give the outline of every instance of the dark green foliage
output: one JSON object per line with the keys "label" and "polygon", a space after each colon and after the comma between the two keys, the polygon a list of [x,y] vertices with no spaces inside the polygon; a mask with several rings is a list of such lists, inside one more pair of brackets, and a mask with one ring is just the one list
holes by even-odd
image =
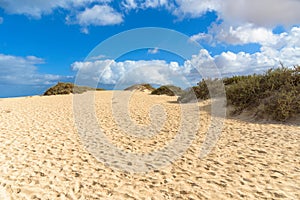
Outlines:
{"label": "dark green foliage", "polygon": [[202,92],[202,91],[199,86],[194,86],[192,87],[187,89],[183,92],[181,96],[178,97],[177,102],[184,103],[195,102],[196,99],[201,99],[202,93],[205,93],[205,91]]}
{"label": "dark green foliage", "polygon": [[48,89],[48,90],[43,94],[47,96],[50,95],[58,95],[65,94],[76,93],[80,94],[87,91],[95,90],[99,91],[104,90],[99,88],[96,89],[88,87],[83,86],[79,86],[75,85],[72,83],[66,83],[58,82],[56,85]]}
{"label": "dark green foliage", "polygon": [[237,83],[242,80],[249,78],[251,75],[247,76],[238,76],[228,77],[223,79],[223,82],[226,87],[226,85],[230,85],[236,83]]}
{"label": "dark green foliage", "polygon": [[[233,110],[232,114],[240,114],[242,111],[247,110],[253,112],[256,117],[270,118],[279,121],[285,121],[300,114],[300,66],[295,66],[293,69],[284,67],[269,70],[265,73],[260,75],[236,76],[229,78],[225,78],[222,80],[225,86],[227,101],[228,105],[233,105]],[[177,99],[180,102],[188,102],[192,97],[191,93],[194,92],[194,98],[195,96],[199,99],[207,99],[213,97],[211,94],[215,97],[222,93],[222,89],[217,79],[213,80],[207,79],[198,83],[198,85],[190,89]]]}
{"label": "dark green foliage", "polygon": [[234,110],[233,113],[238,114],[246,109],[251,110],[259,117],[265,117],[280,121],[284,121],[300,113],[300,108],[299,104],[300,96],[300,68],[299,66],[292,69],[283,67],[276,69],[271,69],[262,75],[254,75],[243,78],[236,83],[232,83],[226,87],[227,99],[229,104],[234,106]]}
{"label": "dark green foliage", "polygon": [[190,88],[183,93],[177,100],[178,102],[185,103],[194,101],[195,98],[203,100],[210,99],[208,98],[214,97],[225,96],[225,90],[223,86],[222,80],[218,79],[201,79],[203,80],[198,83],[198,86],[193,86],[195,87]]}
{"label": "dark green foliage", "polygon": [[258,107],[256,115],[262,118],[266,115],[269,116],[273,119],[279,121],[285,121],[289,119],[291,117],[297,114],[299,114],[300,110],[300,90],[298,87],[298,90],[292,91],[288,91],[284,90],[279,92],[276,92],[269,97],[263,100],[260,106]]}
{"label": "dark green foliage", "polygon": [[247,108],[250,106],[258,106],[260,98],[264,98],[260,95],[265,95],[263,94],[262,93],[263,89],[262,89],[260,84],[262,77],[261,75],[254,75],[241,80],[236,83],[232,83],[231,85],[227,85],[226,90],[226,96],[229,104],[233,105],[235,108],[234,113],[238,113]]}
{"label": "dark green foliage", "polygon": [[184,91],[179,87],[178,87],[171,85],[165,85],[167,86],[162,86],[152,91],[151,94],[156,95],[161,95],[165,94],[163,95],[174,96],[178,96],[182,95]]}

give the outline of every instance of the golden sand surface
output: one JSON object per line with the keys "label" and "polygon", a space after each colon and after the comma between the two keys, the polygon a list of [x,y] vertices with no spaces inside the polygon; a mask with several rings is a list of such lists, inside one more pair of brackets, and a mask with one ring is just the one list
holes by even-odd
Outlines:
{"label": "golden sand surface", "polygon": [[[59,96],[39,96],[18,98],[0,99],[0,199],[129,199],[224,199],[300,199],[300,129],[298,125],[266,124],[249,122],[236,119],[226,119],[223,129],[218,142],[209,155],[200,160],[199,153],[211,120],[209,112],[209,102],[199,102],[200,116],[199,123],[200,127],[190,147],[176,160],[172,164],[144,173],[127,172],[100,162],[86,150],[77,131],[77,127],[74,120],[73,103],[73,95],[63,95]],[[181,123],[180,105],[175,103],[176,97],[156,96],[141,92],[134,93],[129,103],[130,117],[132,121],[145,126],[151,123],[149,111],[152,106],[157,105],[164,107],[166,118],[159,133],[150,138],[138,138],[133,135],[124,133],[114,119],[112,108],[112,91],[96,91],[95,102],[96,114],[99,125],[104,131],[109,141],[117,147],[129,152],[149,153],[163,147],[176,136]]]}

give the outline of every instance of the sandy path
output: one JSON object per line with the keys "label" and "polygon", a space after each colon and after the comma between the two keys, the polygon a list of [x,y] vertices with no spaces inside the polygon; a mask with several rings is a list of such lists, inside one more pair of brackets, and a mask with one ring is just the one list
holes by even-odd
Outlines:
{"label": "sandy path", "polygon": [[[201,111],[200,129],[192,145],[185,154],[171,165],[145,174],[135,174],[113,169],[99,162],[85,150],[81,142],[74,122],[72,104],[72,95],[65,96],[33,97],[10,99],[0,99],[0,198],[15,199],[273,199],[300,199],[300,128],[296,126],[262,124],[248,123],[227,118],[220,140],[210,155],[200,160],[198,156],[210,119],[204,103],[199,103]],[[164,106],[167,114],[165,123],[160,133],[147,140],[134,137],[121,131],[115,123],[111,111],[111,102],[112,92],[107,92],[97,92],[96,101],[96,111],[98,120],[111,142],[120,148],[130,152],[149,152],[162,147],[177,134],[177,130],[180,125],[180,106],[171,102],[177,98],[162,96],[149,96],[145,93],[136,93],[130,104],[131,118],[142,126],[150,123],[148,112],[151,106],[157,104]]]}

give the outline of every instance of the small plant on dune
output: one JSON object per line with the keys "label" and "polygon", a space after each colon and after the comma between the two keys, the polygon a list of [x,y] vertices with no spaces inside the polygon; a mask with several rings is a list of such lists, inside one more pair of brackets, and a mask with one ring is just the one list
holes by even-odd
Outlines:
{"label": "small plant on dune", "polygon": [[[245,110],[253,112],[256,117],[264,117],[280,121],[285,121],[295,116],[300,114],[300,66],[296,66],[293,68],[287,68],[282,65],[280,68],[275,69],[271,69],[261,75],[235,76],[222,79],[225,86],[227,101],[228,105],[232,105],[233,109],[232,114],[239,114]],[[180,97],[178,99],[179,102],[187,103],[192,96],[192,91],[198,99],[206,99],[210,98],[210,92],[217,95],[220,90],[217,83],[218,79],[213,80],[211,79],[204,79],[198,83],[198,86],[193,87],[187,91]]]}
{"label": "small plant on dune", "polygon": [[179,87],[177,87],[173,85],[164,85],[166,86],[162,86],[156,89],[151,92],[152,95],[162,95],[175,96],[179,96],[183,94],[183,90]]}
{"label": "small plant on dune", "polygon": [[68,94],[75,93],[73,94],[79,93],[77,94],[85,93],[83,92],[94,90],[100,91],[104,90],[100,88],[95,89],[90,87],[82,86],[78,86],[72,83],[68,83],[58,82],[56,85],[48,89],[47,90],[47,91],[43,94],[47,96],[52,95],[57,95]]}
{"label": "small plant on dune", "polygon": [[124,89],[125,91],[140,90],[140,91],[147,90],[151,91],[151,92],[155,90],[156,89],[149,84],[144,83],[142,84],[136,84]]}
{"label": "small plant on dune", "polygon": [[230,85],[226,86],[226,93],[227,99],[229,104],[233,105],[235,108],[234,112],[235,114],[239,113],[246,108],[250,106],[258,106],[259,102],[259,98],[261,95],[262,87],[261,89],[260,82],[263,76],[259,75],[252,75],[254,76],[250,76],[247,78],[242,79],[237,82]]}
{"label": "small plant on dune", "polygon": [[181,96],[177,99],[178,102],[185,103],[193,101],[193,99],[197,98],[198,99],[204,100],[208,99],[212,97],[216,97],[224,95],[224,89],[221,87],[220,87],[222,84],[222,80],[217,78],[215,79],[203,79],[199,82],[197,86],[192,87],[184,91]]}
{"label": "small plant on dune", "polygon": [[242,78],[237,82],[227,86],[226,89],[228,103],[234,106],[234,113],[238,114],[246,109],[251,110],[259,117],[267,116],[269,118],[279,121],[285,121],[294,116],[300,113],[300,108],[299,104],[300,96],[300,66],[296,66],[292,69],[281,66],[281,68],[268,70],[264,75],[254,75]]}
{"label": "small plant on dune", "polygon": [[284,91],[276,92],[268,98],[266,98],[258,108],[257,113],[257,115],[262,117],[265,115],[269,116],[273,119],[277,121],[285,121],[289,119],[291,117],[299,113],[300,108],[300,104],[299,91],[297,96],[296,91],[290,91],[282,90]]}

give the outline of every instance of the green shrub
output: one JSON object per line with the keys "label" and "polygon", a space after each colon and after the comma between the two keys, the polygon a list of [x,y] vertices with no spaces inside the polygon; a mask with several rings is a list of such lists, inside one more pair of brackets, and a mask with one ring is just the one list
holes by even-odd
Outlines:
{"label": "green shrub", "polygon": [[146,90],[146,89],[150,91],[154,91],[156,89],[149,84],[136,84],[134,85],[133,85],[129,87],[124,89],[125,91],[129,91],[138,90],[142,91]]}
{"label": "green shrub", "polygon": [[162,86],[156,89],[151,92],[152,95],[162,95],[175,96],[179,96],[183,94],[185,92],[179,87],[177,87],[173,85],[164,85],[166,86]]}
{"label": "green shrub", "polygon": [[203,100],[210,99],[208,98],[214,97],[225,96],[225,93],[222,81],[221,79],[202,79],[198,84],[198,86],[195,86],[184,91],[182,95],[177,99],[178,102],[185,103],[194,101],[195,98]]}
{"label": "green shrub", "polygon": [[264,117],[273,119],[279,121],[285,121],[300,114],[300,66],[295,66],[293,69],[284,67],[269,70],[263,74],[259,75],[255,74],[246,76],[235,76],[227,78],[223,78],[222,80],[214,79],[206,79],[199,82],[197,86],[191,88],[185,92],[178,99],[179,102],[188,102],[196,96],[199,99],[206,99],[220,95],[222,95],[222,89],[219,81],[223,81],[225,87],[228,106],[232,104],[233,108],[232,114],[240,114],[242,111],[247,110],[251,111],[258,117]]}
{"label": "green shrub", "polygon": [[261,117],[265,116],[265,115],[272,119],[279,121],[285,121],[299,113],[300,109],[300,96],[296,94],[296,91],[290,91],[282,90],[284,91],[276,92],[269,97],[263,100],[261,105],[258,107],[257,111],[257,115]]}
{"label": "green shrub", "polygon": [[298,66],[293,69],[284,67],[268,70],[264,75],[255,75],[244,77],[237,82],[229,84],[226,88],[228,104],[233,105],[234,109],[233,113],[237,114],[246,109],[251,110],[258,116],[270,118],[279,121],[285,121],[300,113],[300,107],[299,103],[300,97],[300,67]]}
{"label": "green shrub", "polygon": [[94,90],[100,91],[104,89],[98,88],[96,89],[84,86],[79,86],[75,85],[72,83],[68,83],[58,82],[56,85],[48,89],[47,90],[47,91],[43,94],[47,96],[52,95],[70,94],[71,93],[79,93],[79,94],[87,91]]}

